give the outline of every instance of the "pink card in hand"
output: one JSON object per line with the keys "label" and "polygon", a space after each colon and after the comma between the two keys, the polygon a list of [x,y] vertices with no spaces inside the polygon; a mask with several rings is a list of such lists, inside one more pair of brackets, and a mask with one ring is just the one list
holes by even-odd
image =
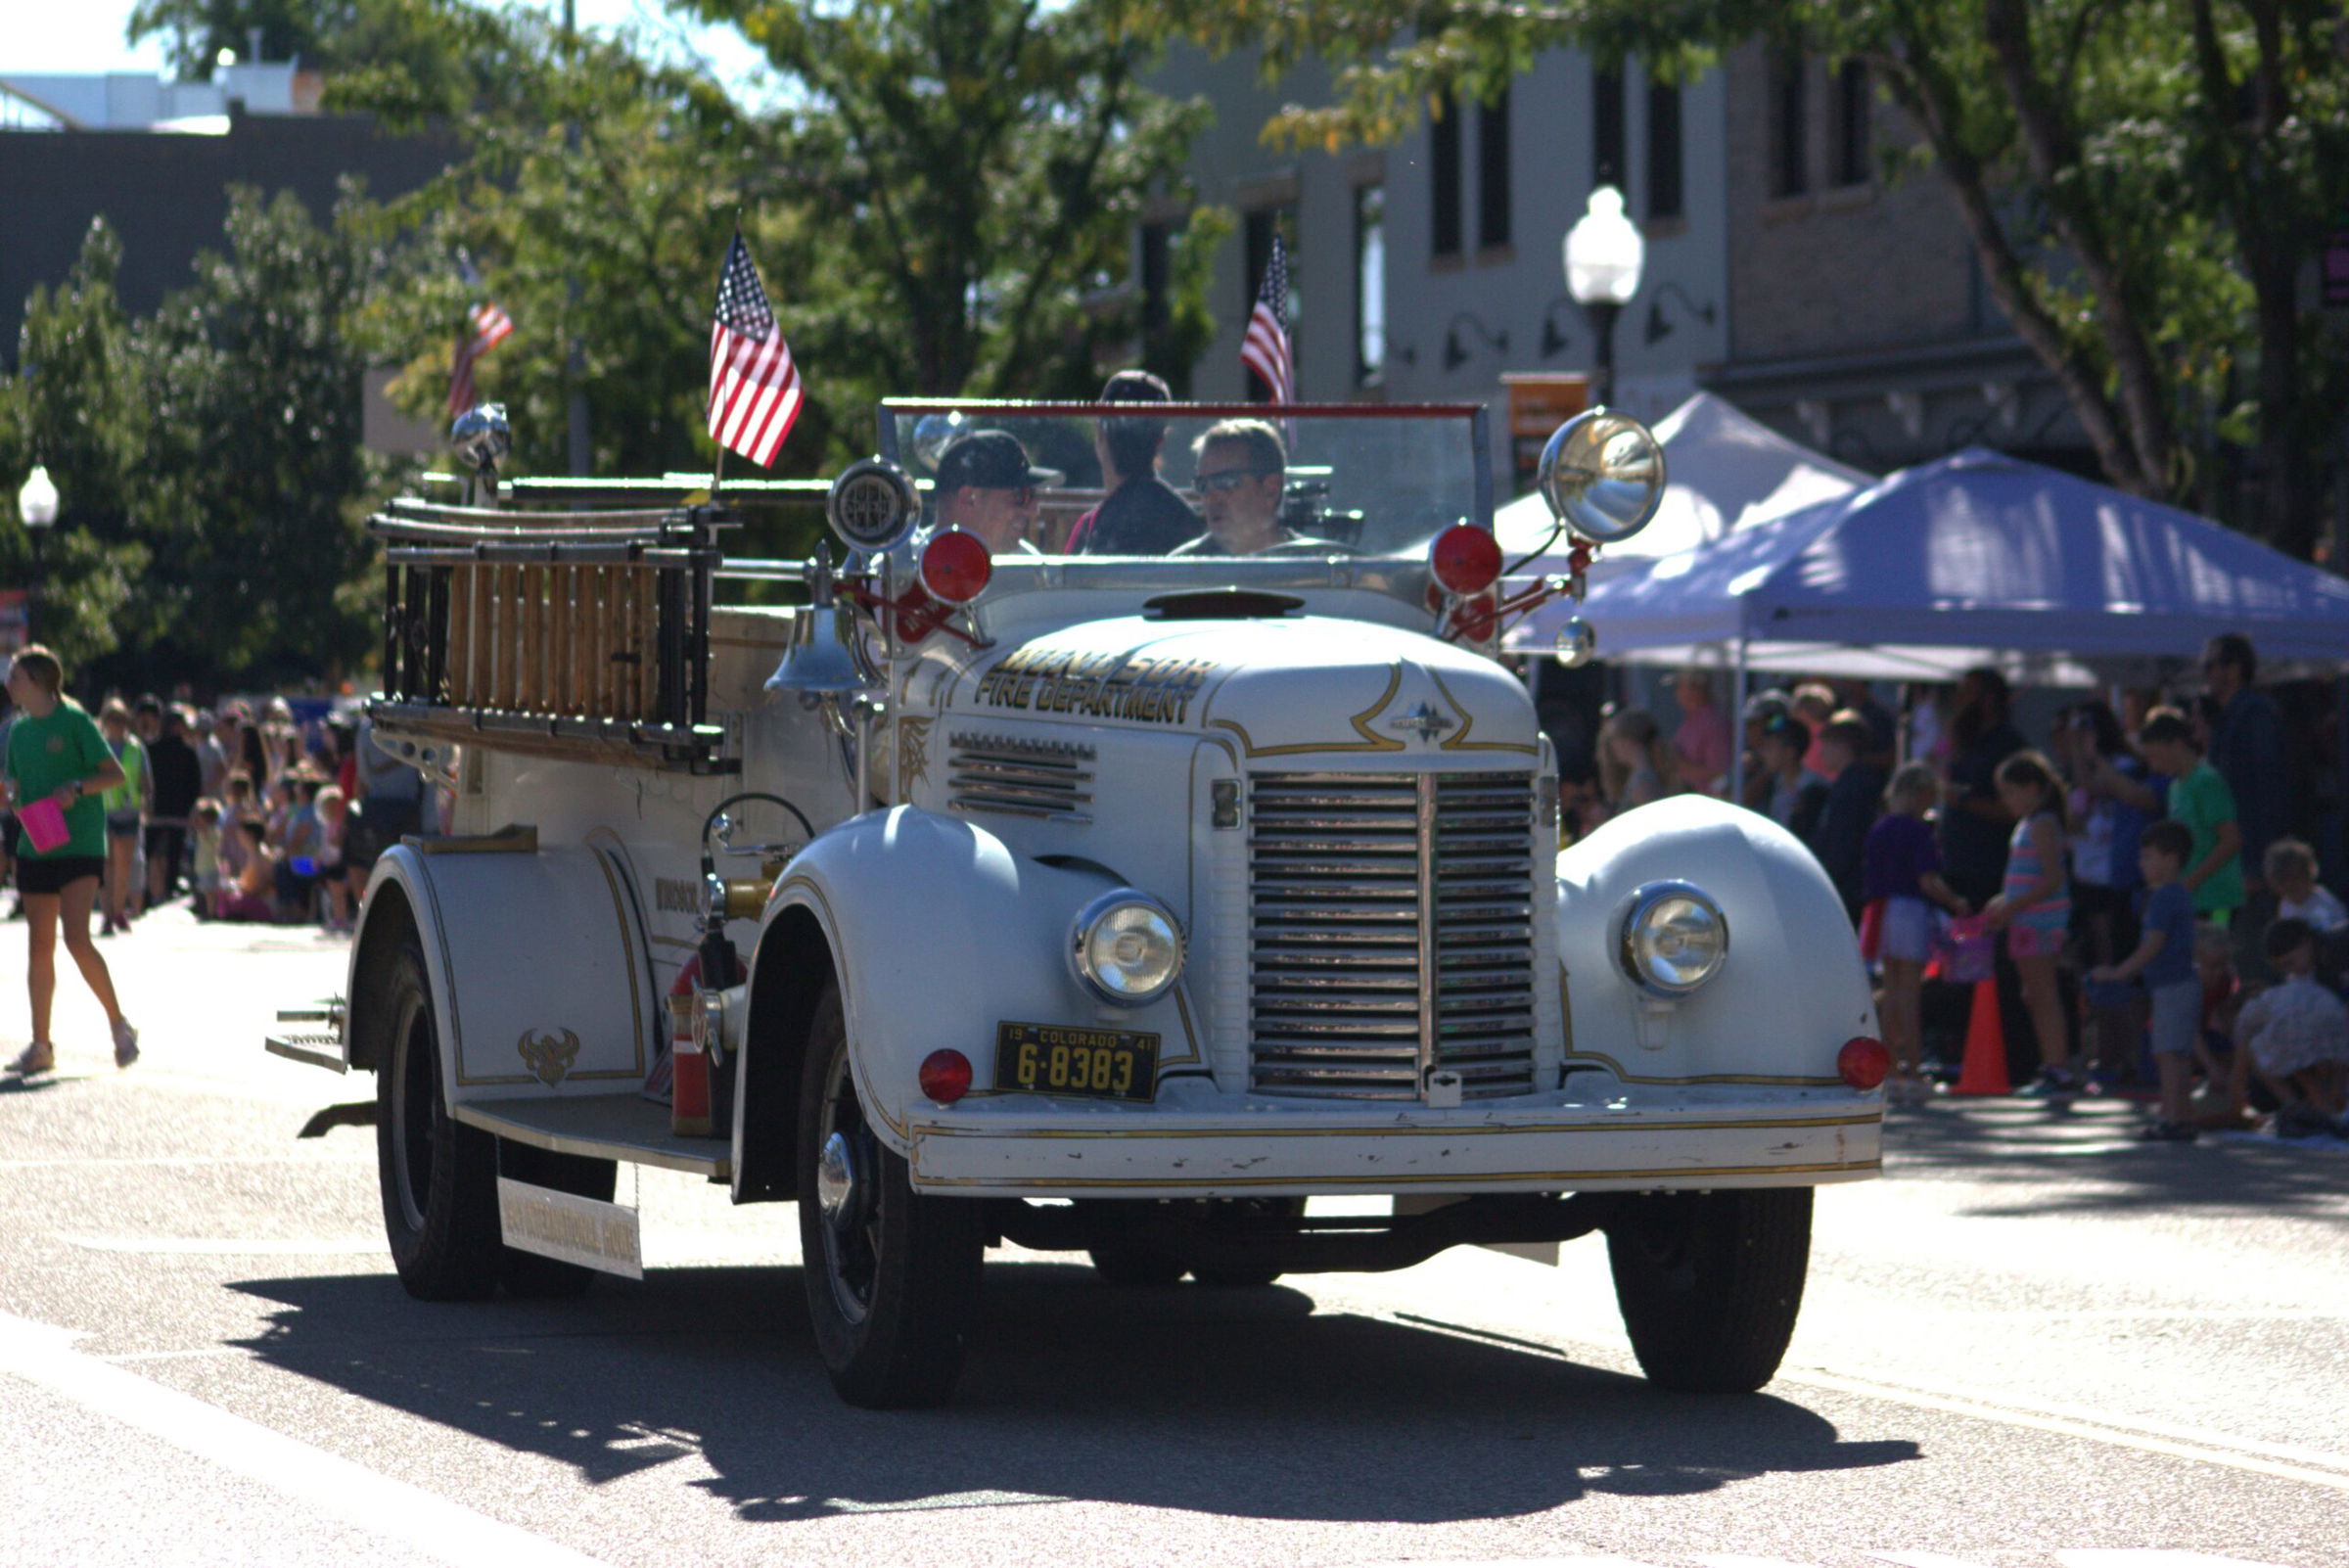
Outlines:
{"label": "pink card in hand", "polygon": [[45,853],[67,843],[69,837],[64,811],[53,798],[44,798],[19,807],[17,814],[34,850]]}

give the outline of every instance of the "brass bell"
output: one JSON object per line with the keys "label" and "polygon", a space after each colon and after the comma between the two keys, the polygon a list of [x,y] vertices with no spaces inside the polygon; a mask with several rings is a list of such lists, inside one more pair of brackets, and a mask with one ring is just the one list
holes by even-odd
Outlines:
{"label": "brass bell", "polygon": [[854,629],[848,607],[837,600],[828,556],[821,551],[807,563],[806,575],[812,602],[794,616],[792,644],[764,685],[768,693],[797,692],[809,710],[877,684],[854,648]]}

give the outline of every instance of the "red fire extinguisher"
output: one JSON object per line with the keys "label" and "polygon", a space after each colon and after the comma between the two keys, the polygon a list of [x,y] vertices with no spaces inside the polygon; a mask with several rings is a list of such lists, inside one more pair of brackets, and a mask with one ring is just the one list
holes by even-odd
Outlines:
{"label": "red fire extinguisher", "polygon": [[709,1060],[696,1034],[696,1016],[701,1004],[699,954],[687,959],[668,996],[671,1025],[671,1130],[678,1136],[711,1136],[713,1131]]}

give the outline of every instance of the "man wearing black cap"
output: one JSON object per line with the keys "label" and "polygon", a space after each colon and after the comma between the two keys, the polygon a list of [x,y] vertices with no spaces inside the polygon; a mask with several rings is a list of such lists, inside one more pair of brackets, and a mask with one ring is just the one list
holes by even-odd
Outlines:
{"label": "man wearing black cap", "polygon": [[[1200,534],[1200,519],[1157,474],[1167,425],[1164,419],[1137,416],[1101,419],[1094,443],[1102,467],[1106,496],[1100,505],[1077,521],[1066,547],[1068,554],[1163,555]],[[1110,378],[1097,400],[1102,403],[1167,403],[1173,399],[1165,381],[1144,370],[1122,370]]]}
{"label": "man wearing black cap", "polygon": [[940,457],[933,492],[938,529],[960,528],[978,536],[993,555],[1035,550],[1038,489],[1059,485],[1065,477],[1057,471],[1034,467],[1019,440],[1006,431],[982,430],[959,438]]}

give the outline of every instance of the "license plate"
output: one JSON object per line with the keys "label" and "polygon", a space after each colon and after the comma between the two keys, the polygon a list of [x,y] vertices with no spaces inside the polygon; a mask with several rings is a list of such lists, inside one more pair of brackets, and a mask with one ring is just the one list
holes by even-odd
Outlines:
{"label": "license plate", "polygon": [[1160,1038],[1157,1034],[1003,1022],[998,1024],[995,1081],[996,1090],[1149,1102],[1154,1098],[1155,1074]]}

